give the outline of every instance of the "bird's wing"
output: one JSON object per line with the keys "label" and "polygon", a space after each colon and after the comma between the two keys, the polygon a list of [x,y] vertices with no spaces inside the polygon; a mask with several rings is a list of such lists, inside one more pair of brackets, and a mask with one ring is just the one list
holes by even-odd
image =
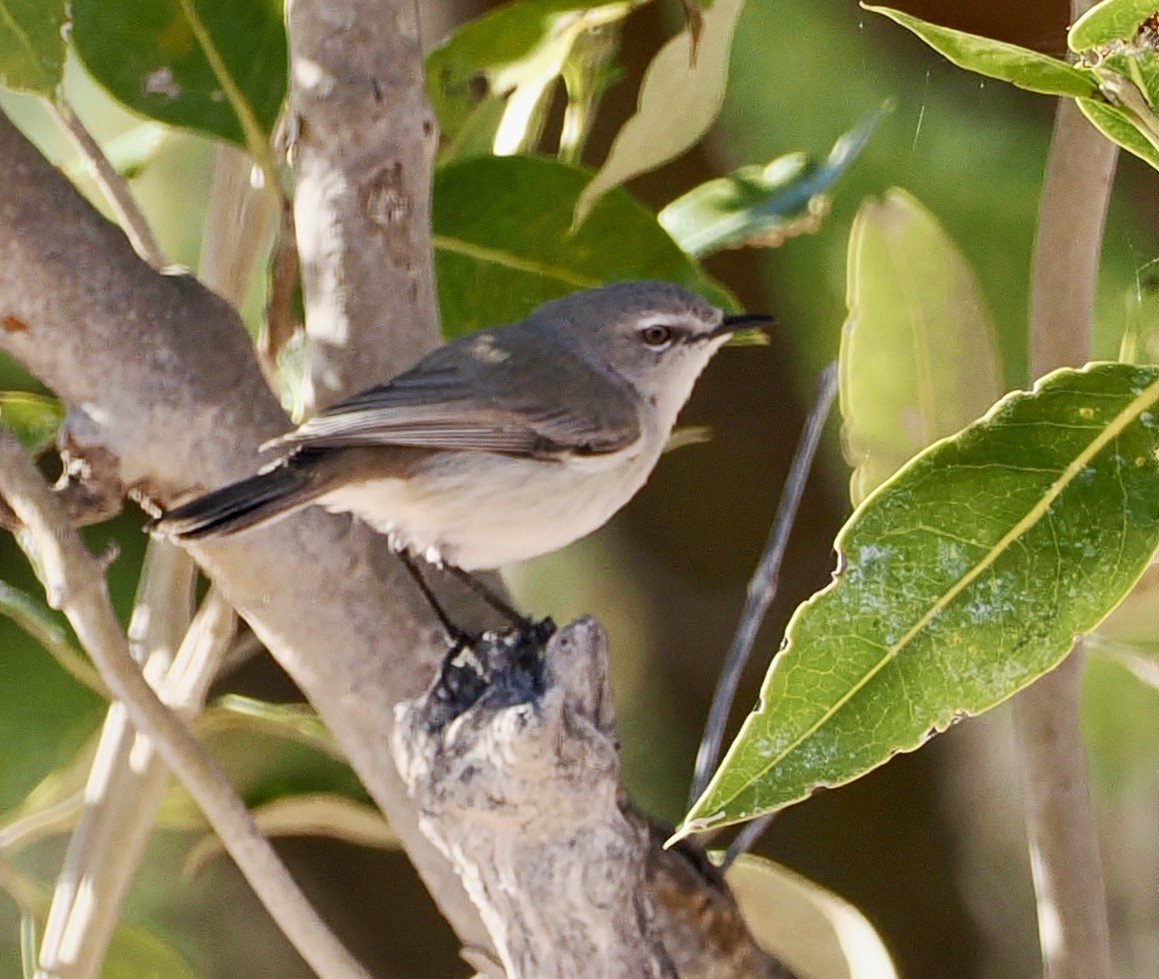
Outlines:
{"label": "bird's wing", "polygon": [[542,384],[548,398],[511,397],[518,384],[508,385],[502,396],[481,397],[475,393],[480,385],[472,383],[472,365],[451,364],[411,371],[386,384],[367,390],[332,406],[271,445],[289,448],[327,448],[373,446],[399,446],[487,452],[538,457],[611,453],[632,445],[640,435],[635,406],[629,391],[616,388],[601,377],[605,397],[592,399],[583,379],[566,370],[559,384]]}

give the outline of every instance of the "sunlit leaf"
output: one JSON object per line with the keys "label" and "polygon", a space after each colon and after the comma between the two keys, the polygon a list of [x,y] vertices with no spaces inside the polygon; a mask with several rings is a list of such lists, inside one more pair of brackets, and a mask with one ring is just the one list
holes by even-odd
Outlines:
{"label": "sunlit leaf", "polygon": [[57,430],[64,419],[66,412],[59,399],[33,393],[18,391],[0,392],[0,422],[10,430],[30,454],[36,454],[52,444]]}
{"label": "sunlit leaf", "polygon": [[971,71],[1008,82],[1027,90],[1044,94],[1089,97],[1096,93],[1098,85],[1089,73],[1067,63],[1032,50],[989,38],[934,25],[901,11],[862,3],[863,9],[884,15],[910,30],[954,64]]}
{"label": "sunlit leaf", "polygon": [[1132,39],[1143,21],[1156,13],[1156,0],[1104,0],[1092,7],[1076,20],[1068,32],[1068,45],[1072,51],[1081,52],[1099,45],[1105,45],[1117,40]]}
{"label": "sunlit leaf", "polygon": [[1088,120],[1107,137],[1120,146],[1139,157],[1155,168],[1159,170],[1159,150],[1154,137],[1150,138],[1140,129],[1139,118],[1118,105],[1112,105],[1093,99],[1079,98],[1076,103]]}
{"label": "sunlit leaf", "polygon": [[780,865],[761,857],[743,854],[730,866],[725,876],[747,924],[758,944],[796,975],[819,979],[897,979],[897,974],[888,952],[876,931],[857,909],[834,893]]}
{"label": "sunlit leaf", "polygon": [[803,798],[820,787],[842,785],[900,752],[912,750],[962,716],[985,712],[1058,664],[1070,649],[1075,635],[1091,630],[1136,583],[1159,544],[1159,369],[1097,363],[1079,371],[1061,370],[1041,380],[1032,392],[1013,393],[963,433],[933,445],[867,498],[835,540],[840,566],[832,584],[796,610],[762,690],[759,708],[750,715],[714,779],[678,831],[680,835],[752,817]]}
{"label": "sunlit leaf", "polygon": [[62,80],[67,46],[66,34],[67,4],[58,0],[0,0],[0,85],[6,88],[52,97]]}
{"label": "sunlit leaf", "polygon": [[532,0],[505,5],[461,27],[451,38],[431,51],[426,60],[428,91],[444,137],[449,143],[448,159],[475,150],[504,154],[534,149],[549,95],[576,45],[585,34],[621,20],[639,0]]}
{"label": "sunlit leaf", "polygon": [[250,148],[269,137],[287,89],[287,54],[281,0],[235,0],[229,4],[204,0],[73,0],[73,36],[78,52],[93,76],[125,105],[149,117],[171,125],[197,130]]}
{"label": "sunlit leaf", "polygon": [[605,162],[576,203],[575,224],[583,224],[598,199],[609,190],[686,152],[702,137],[715,120],[723,103],[733,34],[744,0],[718,0],[703,13],[702,28],[693,60],[692,36],[687,29],[667,42],[648,67],[641,84],[636,112],[623,126],[614,141]]}
{"label": "sunlit leaf", "polygon": [[657,223],[655,216],[621,189],[602,199],[586,224],[573,234],[569,229],[574,206],[590,175],[588,171],[552,160],[532,157],[482,157],[450,163],[436,170],[432,218],[443,329],[450,335],[459,335],[477,328],[521,319],[543,302],[579,289],[630,279],[668,279],[698,291],[717,304],[734,308],[735,302],[698,267]]}
{"label": "sunlit leaf", "polygon": [[825,162],[820,164],[804,153],[783,155],[762,166],[744,166],[726,177],[707,181],[668,205],[657,215],[660,223],[686,252],[698,258],[722,249],[742,246],[775,247],[796,234],[816,232],[829,206],[826,193],[860,154],[882,114],[876,111],[837,141]]}
{"label": "sunlit leaf", "polygon": [[913,197],[895,187],[881,201],[867,200],[859,211],[850,234],[847,275],[848,318],[842,332],[840,359],[840,400],[845,454],[853,469],[850,492],[855,505],[917,453],[937,439],[952,434],[985,412],[1003,392],[995,331],[971,267],[931,214]]}

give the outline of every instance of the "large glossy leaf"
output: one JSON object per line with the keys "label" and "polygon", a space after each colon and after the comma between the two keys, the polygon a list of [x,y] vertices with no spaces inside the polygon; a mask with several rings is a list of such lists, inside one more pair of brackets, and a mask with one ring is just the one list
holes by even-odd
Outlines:
{"label": "large glossy leaf", "polygon": [[744,246],[775,247],[794,235],[816,232],[829,207],[828,191],[863,150],[882,114],[881,110],[867,117],[853,130],[840,136],[823,164],[800,152],[779,157],[762,166],[744,166],[726,177],[707,181],[668,205],[657,215],[660,223],[688,254],[700,257],[722,249]]}
{"label": "large glossy leaf", "polygon": [[0,0],[0,85],[6,88],[52,97],[62,80],[67,46],[66,39],[67,4],[58,0]]}
{"label": "large glossy leaf", "polygon": [[1061,370],[1040,381],[1032,392],[1011,394],[967,430],[926,450],[866,500],[838,536],[839,568],[831,585],[796,610],[763,688],[759,707],[746,721],[722,766],[679,830],[679,835],[752,817],[805,797],[817,788],[841,784],[922,743],[960,718],[990,709],[1056,665],[1068,653],[1075,635],[1092,629],[1134,585],[1159,544],[1159,369],[1100,363],[1079,371]]}
{"label": "large glossy leaf", "polygon": [[989,408],[1002,395],[1001,372],[994,329],[972,269],[935,219],[914,197],[895,187],[880,201],[868,200],[857,213],[850,236],[847,275],[848,316],[842,332],[840,359],[840,396],[845,454],[852,467],[851,496],[855,505],[919,451],[936,440],[956,432]]}
{"label": "large glossy leaf", "polygon": [[910,30],[954,64],[986,76],[1006,81],[1028,90],[1045,94],[1087,97],[1094,96],[1098,85],[1088,72],[1041,53],[1004,42],[931,24],[902,11],[861,3],[864,9],[884,15]]}
{"label": "large glossy leaf", "polygon": [[695,40],[689,29],[668,41],[650,64],[641,84],[636,113],[626,122],[614,140],[606,161],[576,203],[576,224],[584,222],[596,201],[607,191],[688,151],[707,131],[719,113],[724,97],[733,34],[744,0],[718,0],[702,14],[700,31]]}
{"label": "large glossy leaf", "polygon": [[287,89],[287,56],[281,0],[73,0],[74,40],[78,51],[93,76],[124,104],[147,116],[172,125],[193,129],[252,148],[269,136]]}
{"label": "large glossy leaf", "polygon": [[588,222],[573,235],[570,226],[574,206],[590,175],[589,171],[548,159],[531,157],[481,157],[447,164],[435,173],[433,219],[437,274],[444,332],[455,336],[483,326],[513,321],[524,317],[543,302],[580,289],[628,279],[656,278],[671,280],[698,291],[716,303],[732,308],[735,302],[688,258],[659,225],[654,215],[621,189],[609,194],[597,205]]}
{"label": "large glossy leaf", "polygon": [[1105,0],[1093,6],[1077,19],[1068,32],[1068,45],[1072,51],[1081,52],[1099,45],[1106,45],[1118,40],[1133,38],[1142,22],[1156,12],[1156,0]]}

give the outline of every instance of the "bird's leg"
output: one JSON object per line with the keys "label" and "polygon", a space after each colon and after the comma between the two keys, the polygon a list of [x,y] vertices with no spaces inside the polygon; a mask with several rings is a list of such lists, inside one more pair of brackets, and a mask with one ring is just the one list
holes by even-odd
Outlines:
{"label": "bird's leg", "polygon": [[501,597],[494,592],[473,575],[454,565],[446,563],[441,567],[475,593],[496,611],[510,622],[520,634],[545,639],[554,631],[554,624],[549,618],[539,622],[528,618],[520,613]]}
{"label": "bird's leg", "polygon": [[446,632],[452,644],[451,656],[464,648],[471,647],[478,641],[478,637],[464,630],[453,621],[440,602],[427,582],[413,556],[403,548],[396,552],[400,559]]}

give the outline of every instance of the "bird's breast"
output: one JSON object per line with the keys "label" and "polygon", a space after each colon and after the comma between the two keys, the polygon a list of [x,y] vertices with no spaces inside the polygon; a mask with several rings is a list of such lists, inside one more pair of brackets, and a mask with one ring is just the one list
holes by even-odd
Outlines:
{"label": "bird's breast", "polygon": [[554,460],[539,460],[484,453],[434,452],[404,478],[370,479],[336,488],[319,501],[330,510],[353,512],[379,531],[390,535],[395,545],[430,559],[442,560],[469,571],[494,568],[545,554],[563,547],[600,527],[643,486],[659,455],[659,449],[640,444],[616,453]]}

